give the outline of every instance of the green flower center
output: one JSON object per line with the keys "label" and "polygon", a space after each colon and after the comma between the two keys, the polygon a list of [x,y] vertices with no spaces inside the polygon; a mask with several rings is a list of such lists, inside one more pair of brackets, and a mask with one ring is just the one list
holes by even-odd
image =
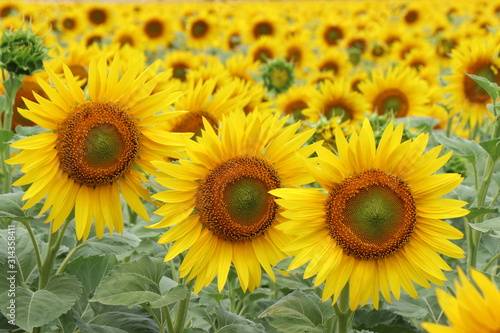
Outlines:
{"label": "green flower center", "polygon": [[196,196],[196,209],[203,225],[219,238],[230,241],[247,240],[261,235],[273,224],[278,212],[278,207],[273,198],[267,191],[281,187],[279,176],[274,167],[260,157],[253,156],[251,157],[237,157],[229,159],[210,171],[208,175],[201,181]]}
{"label": "green flower center", "polygon": [[395,115],[395,117],[403,117],[407,115],[409,107],[407,98],[404,93],[397,89],[389,89],[380,93],[375,100],[374,104],[376,109],[380,115],[391,113]]}
{"label": "green flower center", "polygon": [[154,19],[152,19],[145,24],[144,29],[145,34],[150,38],[157,38],[162,36],[163,34],[164,27],[162,22],[158,20]]}
{"label": "green flower center", "polygon": [[60,162],[60,167],[74,182],[90,186],[98,186],[112,183],[127,174],[134,164],[139,152],[140,143],[139,132],[135,121],[127,112],[114,102],[86,102],[75,107],[68,117],[59,127],[56,145]]}
{"label": "green flower center", "polygon": [[339,117],[340,121],[343,122],[350,119],[350,112],[348,108],[342,105],[338,104],[336,105],[330,106],[326,108],[325,117],[328,119],[333,119],[331,118]]}
{"label": "green flower center", "polygon": [[192,31],[192,36],[196,38],[200,38],[204,37],[207,33],[209,29],[209,25],[204,21],[203,20],[199,20],[193,23],[191,31]]}
{"label": "green flower center", "polygon": [[339,40],[343,38],[343,33],[341,29],[337,27],[332,27],[327,28],[324,34],[324,39],[328,45],[335,45],[337,44]]}
{"label": "green flower center", "polygon": [[186,65],[182,64],[178,63],[180,64],[175,64],[173,67],[173,77],[178,79],[185,82],[187,73],[188,68]]}
{"label": "green flower center", "polygon": [[327,226],[331,235],[347,255],[352,255],[359,259],[375,259],[387,256],[403,247],[409,241],[416,222],[416,211],[415,202],[408,185],[398,178],[379,170],[372,169],[349,177],[331,191],[325,204]]}
{"label": "green flower center", "polygon": [[111,124],[107,123],[99,124],[89,130],[86,138],[84,142],[85,150],[85,157],[89,166],[96,167],[107,167],[117,162],[123,150],[123,146],[124,144],[121,136],[117,128]]}
{"label": "green flower center", "polygon": [[268,190],[266,184],[259,179],[251,178],[243,178],[227,185],[224,194],[224,200],[227,204],[227,209],[230,216],[233,220],[245,225],[253,225],[264,214],[266,209],[268,196],[267,192]]}

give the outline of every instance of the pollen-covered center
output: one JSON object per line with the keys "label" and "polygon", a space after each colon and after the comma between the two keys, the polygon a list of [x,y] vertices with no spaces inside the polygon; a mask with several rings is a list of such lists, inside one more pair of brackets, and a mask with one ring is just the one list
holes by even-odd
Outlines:
{"label": "pollen-covered center", "polygon": [[278,173],[270,164],[261,158],[253,156],[254,157],[238,157],[230,159],[221,164],[211,171],[201,182],[196,195],[196,209],[204,226],[221,239],[232,241],[250,239],[261,234],[272,225],[278,212],[278,207],[269,191],[281,187]]}
{"label": "pollen-covered center", "polygon": [[408,100],[404,93],[397,89],[390,89],[380,93],[377,97],[374,104],[379,114],[383,114],[392,113],[396,117],[403,117],[407,115],[409,108]]}
{"label": "pollen-covered center", "polygon": [[123,108],[112,102],[86,102],[75,107],[66,120],[59,127],[56,147],[60,161],[60,166],[67,175],[75,182],[89,186],[97,186],[112,183],[127,173],[134,164],[139,151],[139,133],[136,122]]}
{"label": "pollen-covered center", "polygon": [[347,255],[352,255],[359,259],[375,259],[384,257],[398,250],[409,241],[416,222],[416,211],[415,202],[407,184],[396,177],[379,170],[372,169],[349,177],[331,191],[326,202],[326,220],[330,234]]}

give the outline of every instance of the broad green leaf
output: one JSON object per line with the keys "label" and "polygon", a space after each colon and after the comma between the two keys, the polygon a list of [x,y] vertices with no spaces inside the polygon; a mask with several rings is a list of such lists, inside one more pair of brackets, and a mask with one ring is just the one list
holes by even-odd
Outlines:
{"label": "broad green leaf", "polygon": [[495,162],[500,156],[500,138],[492,138],[494,139],[483,141],[479,143],[488,153]]}
{"label": "broad green leaf", "polygon": [[497,213],[499,212],[498,208],[478,207],[472,207],[468,208],[470,212],[466,216],[468,220],[471,220],[477,217],[482,216],[488,214],[492,214]]}
{"label": "broad green leaf", "polygon": [[500,238],[500,218],[493,218],[480,223],[469,223],[470,227],[474,229],[490,235],[496,238]]}
{"label": "broad green leaf", "polygon": [[422,319],[428,314],[427,310],[415,304],[410,303],[403,300],[399,300],[391,304],[387,304],[384,309],[391,311],[406,318],[411,318]]}
{"label": "broad green leaf", "polygon": [[134,333],[138,332],[145,333],[157,333],[159,330],[158,326],[145,310],[138,306],[130,308],[123,306],[109,306],[98,303],[92,303],[91,312],[95,315],[87,320],[82,319],[77,311],[73,309],[64,316],[72,316],[79,332],[84,333]]}
{"label": "broad green leaf", "polygon": [[[22,225],[16,225],[15,234],[9,234],[9,230],[13,229],[0,230],[0,258],[7,258],[9,257],[7,252],[9,243],[14,242],[15,244],[15,262],[16,267],[15,269],[9,268],[9,270],[15,270],[19,272],[18,279],[20,285],[23,282],[30,282],[37,276],[36,267],[36,260],[34,248],[28,233]],[[46,243],[42,242],[35,234],[35,238],[42,252],[46,249]],[[4,281],[0,281],[0,287],[3,282]],[[14,236],[15,241],[11,241]],[[25,281],[21,281],[22,277]],[[12,260],[9,264],[12,264]]]}
{"label": "broad green leaf", "polygon": [[178,302],[178,301],[186,299],[188,294],[188,291],[185,285],[177,285],[169,290],[159,299],[150,303],[150,307],[153,308],[158,308]]}
{"label": "broad green leaf", "polygon": [[322,303],[320,297],[313,293],[305,294],[300,290],[296,290],[280,300],[260,314],[258,318],[268,318],[271,325],[281,331],[289,333],[310,332],[323,332],[327,321],[334,315],[333,307],[327,303]]}
{"label": "broad green leaf", "polygon": [[495,182],[500,189],[500,172],[494,172],[492,176],[492,180],[495,181]]}
{"label": "broad green leaf", "polygon": [[[76,277],[68,275],[57,275],[51,277],[45,289],[39,290],[34,292],[25,287],[18,286],[16,289],[15,301],[16,309],[16,325],[22,329],[30,332],[34,327],[39,327],[47,324],[69,310],[73,305],[81,294],[82,288],[80,283]],[[0,296],[1,311],[6,315],[6,305],[10,300],[7,291]]]}
{"label": "broad green leaf", "polygon": [[23,221],[28,221],[34,218],[26,214],[27,213],[20,208],[23,206],[22,199],[24,192],[16,192],[10,193],[0,194],[0,218],[12,220]]}
{"label": "broad green leaf", "polygon": [[121,305],[132,306],[144,303],[157,301],[163,298],[161,294],[159,283],[166,270],[166,266],[161,259],[145,257],[133,262],[127,262],[115,267],[107,277],[103,279],[97,288],[91,302],[98,302],[109,305]]}
{"label": "broad green leaf", "polygon": [[420,331],[401,316],[391,311],[385,310],[368,310],[364,308],[360,308],[355,311],[353,322],[353,328],[357,330],[367,330],[376,333],[416,333]]}
{"label": "broad green leaf", "polygon": [[436,140],[446,148],[453,151],[453,154],[467,158],[470,162],[474,164],[478,161],[486,157],[488,154],[484,148],[475,141],[462,138],[458,136],[455,136],[451,138],[446,137],[443,133],[434,133]]}
{"label": "broad green leaf", "polygon": [[83,314],[87,306],[90,295],[97,287],[101,281],[118,263],[115,255],[104,255],[106,256],[101,256],[79,257],[69,263],[65,270],[69,274],[76,276],[82,284],[83,290],[82,295],[74,307],[80,314]]}
{"label": "broad green leaf", "polygon": [[479,85],[489,94],[493,101],[494,101],[499,98],[500,94],[500,87],[495,83],[490,81],[486,78],[481,76],[479,76],[472,74],[465,74],[467,75]]}
{"label": "broad green leaf", "polygon": [[216,332],[243,332],[256,333],[265,332],[263,325],[257,324],[250,320],[237,315],[226,310],[222,306],[218,306],[215,309],[216,325],[217,329]]}
{"label": "broad green leaf", "polygon": [[83,256],[85,257],[95,255],[101,255],[110,254],[121,255],[130,253],[133,250],[140,244],[141,240],[136,236],[132,233],[128,231],[124,231],[123,235],[117,234],[111,236],[108,234],[103,235],[101,239],[94,237],[89,238],[86,242],[87,246],[83,247],[76,252],[75,256]]}

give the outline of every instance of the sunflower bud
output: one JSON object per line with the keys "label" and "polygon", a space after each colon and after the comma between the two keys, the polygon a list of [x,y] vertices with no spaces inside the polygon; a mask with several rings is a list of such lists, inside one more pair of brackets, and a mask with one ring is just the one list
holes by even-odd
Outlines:
{"label": "sunflower bud", "polygon": [[43,69],[43,61],[47,59],[48,57],[47,53],[48,49],[42,42],[43,38],[36,36],[29,27],[27,30],[19,30],[15,31],[9,30],[4,30],[0,42],[0,68],[7,70],[10,74],[17,75],[31,75],[34,73]]}
{"label": "sunflower bud", "polygon": [[265,65],[261,68],[262,77],[265,86],[268,90],[279,94],[289,89],[292,85],[294,81],[294,75],[293,68],[291,64],[282,59],[275,59],[270,61]]}

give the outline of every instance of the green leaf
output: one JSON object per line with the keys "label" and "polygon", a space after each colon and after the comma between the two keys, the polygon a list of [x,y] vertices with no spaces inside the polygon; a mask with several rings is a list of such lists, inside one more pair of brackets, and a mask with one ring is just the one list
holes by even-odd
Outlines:
{"label": "green leaf", "polygon": [[[8,258],[8,253],[7,253],[9,242],[15,242],[15,262],[16,268],[9,270],[15,270],[20,273],[18,277],[19,285],[21,282],[30,283],[37,275],[35,271],[32,275],[32,270],[36,269],[36,260],[34,248],[26,228],[17,226],[14,229],[0,230],[0,258]],[[46,249],[47,244],[41,241],[37,235],[34,236],[42,252]],[[16,230],[14,234],[11,234],[12,230]],[[4,281],[0,280],[0,287]],[[24,277],[24,281],[20,280]]]}
{"label": "green leaf", "polygon": [[163,298],[161,294],[159,283],[166,270],[166,266],[161,259],[145,257],[133,262],[127,262],[115,267],[113,271],[105,278],[102,281],[97,288],[91,302],[99,302],[109,305],[119,305],[132,306],[157,301]]}
{"label": "green leaf", "polygon": [[490,235],[496,238],[500,238],[500,218],[493,218],[480,223],[469,223],[470,227],[474,229]]}
{"label": "green leaf", "polygon": [[500,91],[500,87],[495,83],[490,81],[484,77],[479,76],[472,74],[466,74],[485,90],[491,97],[493,101],[494,101],[499,98]]}
{"label": "green leaf", "polygon": [[24,192],[16,192],[14,193],[10,193],[0,194],[0,217],[8,220],[27,221],[31,220],[34,218],[27,215],[25,211],[23,211],[21,207],[23,206],[22,199]]}
{"label": "green leaf", "polygon": [[74,307],[80,314],[83,314],[87,306],[90,295],[97,287],[101,281],[118,263],[115,255],[107,255],[101,256],[80,257],[70,262],[64,271],[70,274],[76,276],[81,283],[83,288],[82,295]]}
{"label": "green leaf", "polygon": [[471,220],[477,217],[479,217],[488,214],[492,214],[500,212],[498,208],[478,207],[471,207],[469,208],[468,208],[470,212],[466,216],[468,220]]}
{"label": "green leaf", "polygon": [[[80,283],[76,277],[68,275],[57,275],[51,277],[45,289],[39,290],[34,292],[25,287],[18,286],[15,291],[16,323],[22,330],[30,331],[35,327],[40,327],[59,317],[70,309],[81,294],[82,288]],[[4,305],[9,304],[10,298],[7,291],[0,296],[1,311],[6,315],[7,307]]]}
{"label": "green leaf", "polygon": [[353,328],[357,330],[368,330],[377,333],[416,333],[420,331],[412,325],[401,316],[391,311],[385,310],[368,310],[365,308],[360,308],[355,311],[353,322]]}
{"label": "green leaf", "polygon": [[86,242],[87,246],[83,247],[76,252],[75,256],[82,256],[86,257],[96,255],[107,255],[105,254],[124,255],[129,253],[132,251],[140,244],[141,240],[136,236],[132,233],[128,231],[124,231],[123,235],[117,234],[113,236],[106,234],[100,239],[96,237],[89,238]]}
{"label": "green leaf", "polygon": [[471,140],[467,140],[458,136],[455,136],[451,138],[446,137],[443,133],[434,133],[436,140],[446,148],[453,151],[453,154],[464,157],[474,164],[478,161],[486,157],[488,154],[484,148],[475,141]]}
{"label": "green leaf", "polygon": [[138,332],[145,333],[155,333],[159,332],[158,326],[147,312],[139,306],[130,308],[123,306],[109,306],[98,303],[91,303],[91,311],[88,312],[95,314],[92,318],[88,318],[82,319],[78,312],[73,309],[66,314],[66,316],[71,316],[76,324],[79,332],[84,333],[134,333]]}
{"label": "green leaf", "polygon": [[261,324],[257,324],[250,320],[237,315],[226,310],[221,306],[216,306],[215,311],[217,332],[232,333],[232,332],[251,333],[263,333],[265,332],[264,328]]}
{"label": "green leaf", "polygon": [[496,161],[500,156],[500,138],[493,138],[493,139],[480,142],[479,144],[486,150],[493,160],[494,161]]}
{"label": "green leaf", "polygon": [[[178,301],[186,299],[188,294],[188,291],[185,285],[177,285],[169,290],[165,293],[163,294],[162,298],[159,299],[150,303],[150,307],[153,308],[158,308],[178,302]],[[165,278],[167,277],[162,277]]]}
{"label": "green leaf", "polygon": [[422,319],[428,314],[427,310],[417,305],[407,302],[403,300],[399,300],[391,304],[387,304],[384,309],[391,311],[396,314],[397,314],[406,318],[411,318]]}
{"label": "green leaf", "polygon": [[334,315],[333,307],[327,303],[322,303],[320,297],[313,293],[305,294],[300,290],[296,290],[280,300],[260,314],[258,318],[268,318],[271,325],[281,331],[289,333],[310,332],[323,332],[328,319]]}

